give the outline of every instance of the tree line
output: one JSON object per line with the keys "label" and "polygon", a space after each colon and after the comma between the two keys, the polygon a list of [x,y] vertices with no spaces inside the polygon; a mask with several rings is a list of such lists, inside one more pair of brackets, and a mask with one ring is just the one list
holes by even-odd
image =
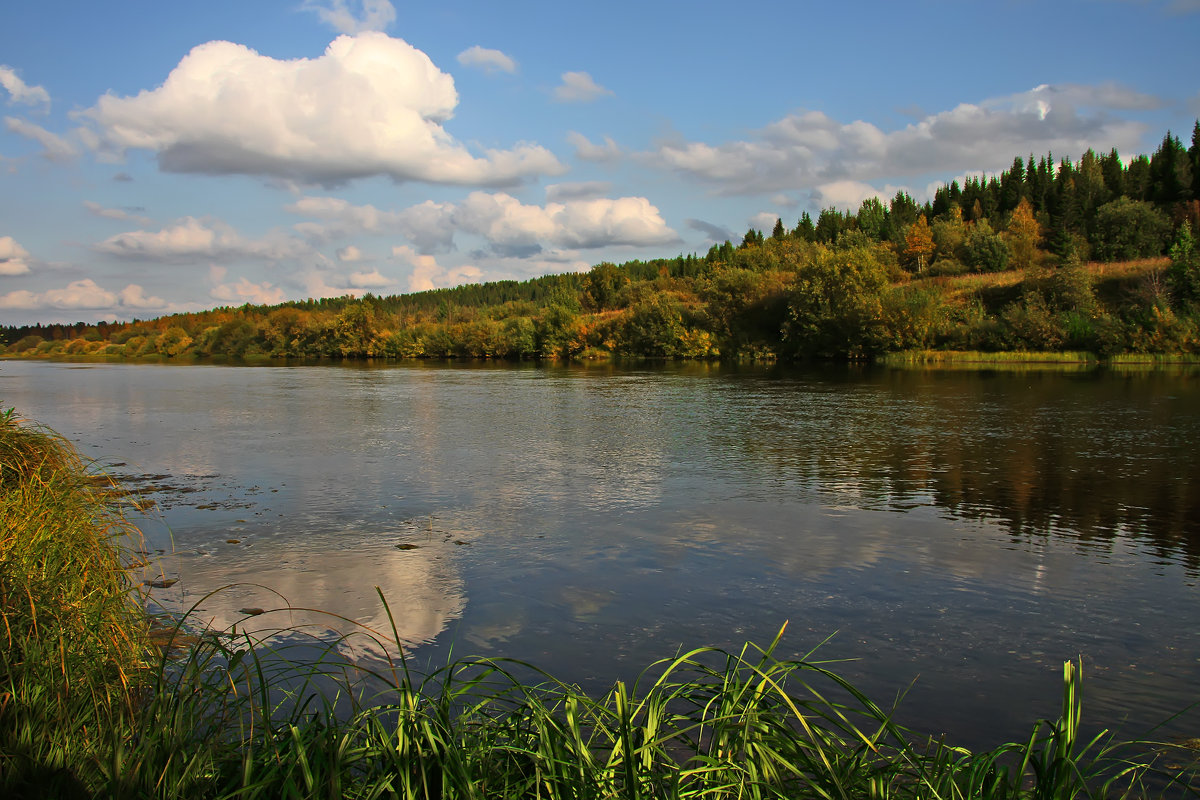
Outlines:
{"label": "tree line", "polygon": [[806,212],[791,229],[779,219],[768,236],[752,227],[738,244],[726,240],[704,254],[596,265],[589,272],[469,285],[403,295],[327,298],[264,306],[226,307],[127,323],[13,326],[0,329],[8,353],[19,355],[95,355],[181,359],[207,356],[309,358],[723,358],[738,359],[865,358],[905,349],[1086,350],[1102,356],[1126,352],[1200,353],[1200,261],[1192,233],[1200,227],[1200,123],[1197,119],[1188,148],[1168,131],[1156,152],[1124,162],[1115,149],[1102,156],[1089,149],[1078,161],[1016,157],[1007,171],[940,186],[924,205],[900,191],[889,203],[870,197],[853,213],[828,207],[814,219]]}

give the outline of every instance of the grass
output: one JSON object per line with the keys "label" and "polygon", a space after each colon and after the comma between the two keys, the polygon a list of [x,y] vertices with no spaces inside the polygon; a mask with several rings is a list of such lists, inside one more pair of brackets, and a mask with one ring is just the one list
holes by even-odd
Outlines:
{"label": "grass", "polygon": [[20,763],[33,774],[55,775],[69,769],[69,753],[133,711],[132,701],[145,679],[142,635],[145,624],[122,554],[130,552],[126,539],[138,531],[124,519],[110,494],[116,486],[88,468],[71,444],[49,431],[24,424],[10,411],[0,415],[0,610],[3,616],[0,676],[0,768],[6,776]]}
{"label": "grass", "polygon": [[1192,354],[1163,354],[1141,353],[1132,353],[1128,354],[1117,354],[1110,357],[1109,362],[1110,366],[1168,365],[1191,365],[1200,364],[1200,355]]}
{"label": "grass", "polygon": [[[344,640],[259,641],[235,629],[190,637],[184,650],[150,648],[145,619],[121,555],[133,532],[115,505],[117,496],[57,435],[26,425],[9,412],[0,422],[5,521],[2,584],[6,647],[0,667],[0,796],[159,798],[712,798],[1098,798],[1197,794],[1197,771],[1185,747],[1080,735],[1080,672],[1074,663],[1064,665],[1061,717],[1035,723],[1028,739],[975,753],[904,730],[879,706],[816,659],[782,660],[773,656],[781,636],[763,648],[749,645],[736,653],[702,647],[653,664],[638,679],[594,696],[519,661],[468,659],[420,673],[403,657],[368,670],[342,657]],[[355,634],[399,641],[394,631]]]}
{"label": "grass", "polygon": [[1111,368],[1187,366],[1200,364],[1200,356],[1189,354],[1162,354],[1142,353],[1116,354],[1103,359],[1092,353],[1083,351],[961,351],[924,349],[902,351],[878,356],[876,360],[879,364],[897,367],[920,366],[935,366],[939,368],[958,368],[977,369],[981,367],[1025,369],[1044,367],[1090,369],[1102,364]]}
{"label": "grass", "polygon": [[945,366],[964,366],[976,369],[979,365],[995,366],[1002,365],[1026,366],[1047,365],[1080,365],[1095,366],[1099,360],[1094,354],[1078,351],[1000,351],[994,352],[972,351],[910,350],[880,356],[877,362],[891,366],[930,365]]}

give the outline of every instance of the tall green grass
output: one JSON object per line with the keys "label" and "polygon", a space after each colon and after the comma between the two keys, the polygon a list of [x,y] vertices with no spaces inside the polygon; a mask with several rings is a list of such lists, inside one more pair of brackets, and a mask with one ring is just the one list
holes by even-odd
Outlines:
{"label": "tall green grass", "polygon": [[145,622],[122,554],[131,552],[127,539],[138,535],[114,503],[112,482],[90,470],[71,445],[53,432],[23,423],[12,411],[0,414],[0,611],[3,616],[0,658],[0,767],[7,782],[12,775],[27,775],[32,780],[67,780],[77,755],[105,746],[98,738],[134,711],[134,701],[148,677],[143,653]]}
{"label": "tall green grass", "polygon": [[[712,798],[1099,798],[1197,794],[1196,771],[1181,747],[1080,736],[1080,675],[1076,664],[1064,665],[1062,716],[1034,724],[1028,739],[976,753],[905,730],[883,709],[820,661],[777,659],[778,639],[763,648],[749,645],[736,653],[702,647],[652,665],[633,683],[619,682],[597,696],[515,660],[461,660],[431,671],[415,670],[405,656],[366,668],[341,655],[352,640],[319,641],[294,632],[292,644],[259,640],[236,629],[191,636],[185,650],[149,649],[145,621],[122,563],[122,544],[131,533],[110,492],[62,440],[46,431],[21,425],[10,413],[0,429],[5,519],[2,584],[6,647],[0,696],[0,796],[163,798]],[[395,631],[354,634],[398,641]]]}

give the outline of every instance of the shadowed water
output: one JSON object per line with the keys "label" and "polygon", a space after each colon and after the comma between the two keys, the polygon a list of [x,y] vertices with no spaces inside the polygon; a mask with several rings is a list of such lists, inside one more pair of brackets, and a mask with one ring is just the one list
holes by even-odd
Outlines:
{"label": "shadowed water", "polygon": [[[1135,735],[1200,699],[1200,466],[1200,383],[1195,372],[897,370],[833,367],[817,370],[765,370],[695,365],[642,368],[459,365],[237,367],[2,362],[0,402],[63,433],[159,504],[146,526],[152,548],[167,551],[159,568],[179,582],[153,595],[215,625],[346,627],[336,617],[305,611],[271,612],[286,605],[319,609],[391,632],[374,587],[388,596],[398,633],[418,660],[478,654],[515,656],[590,687],[605,685],[683,647],[768,642],[787,621],[786,653],[800,656],[832,635],[817,656],[851,660],[837,669],[884,703],[906,689],[902,720],[978,747],[1022,735],[1034,718],[1057,715],[1061,661],[1084,657],[1086,714]],[[1169,730],[1200,735],[1194,713]],[[246,621],[244,607],[269,611]]]}

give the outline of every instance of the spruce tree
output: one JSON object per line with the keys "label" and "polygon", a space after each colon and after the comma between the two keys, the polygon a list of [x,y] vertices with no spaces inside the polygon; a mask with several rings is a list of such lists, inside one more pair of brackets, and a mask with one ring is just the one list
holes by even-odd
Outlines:
{"label": "spruce tree", "polygon": [[1186,306],[1194,304],[1200,300],[1200,252],[1197,252],[1190,224],[1186,221],[1180,226],[1169,252],[1171,263],[1168,275],[1168,279],[1172,294],[1177,303]]}
{"label": "spruce tree", "polygon": [[796,238],[804,241],[811,242],[815,240],[815,227],[812,219],[808,212],[803,212],[793,233]]}
{"label": "spruce tree", "polygon": [[1168,131],[1161,145],[1151,158],[1150,167],[1152,184],[1151,199],[1161,206],[1171,206],[1178,202],[1183,202],[1191,198],[1192,172],[1188,153],[1184,149],[1178,137],[1173,135]]}
{"label": "spruce tree", "polygon": [[1191,169],[1192,185],[1192,199],[1200,200],[1200,119],[1196,119],[1191,140],[1191,145],[1188,152]]}

